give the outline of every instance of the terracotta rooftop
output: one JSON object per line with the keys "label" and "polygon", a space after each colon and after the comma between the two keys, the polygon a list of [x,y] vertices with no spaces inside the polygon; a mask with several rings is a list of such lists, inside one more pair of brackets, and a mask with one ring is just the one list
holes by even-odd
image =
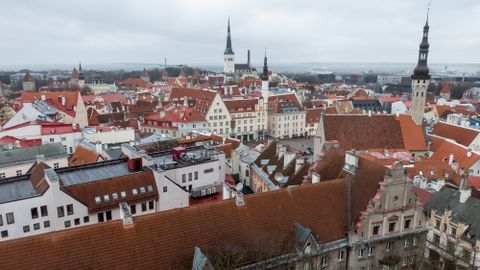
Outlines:
{"label": "terracotta rooftop", "polygon": [[318,108],[313,108],[315,109],[310,109],[306,110],[306,124],[314,124],[319,123],[321,114],[324,109]]}
{"label": "terracotta rooftop", "polygon": [[72,156],[68,159],[69,166],[72,166],[86,164],[95,163],[99,161],[100,158],[101,160],[101,155],[97,153],[97,152],[90,149],[79,144],[76,149]]}
{"label": "terracotta rooftop", "polygon": [[435,125],[434,129],[432,130],[432,134],[454,140],[463,145],[468,147],[480,133],[478,130],[470,129],[472,128],[467,128],[456,125],[443,122],[439,122],[439,123]]}
{"label": "terracotta rooftop", "polygon": [[413,120],[408,116],[397,117],[393,115],[327,115],[324,116],[324,122],[326,141],[334,140],[338,140],[342,149],[348,150],[353,149],[360,150],[383,149],[427,150],[423,128],[414,124]]}
{"label": "terracotta rooftop", "polygon": [[[21,92],[21,100],[22,104],[26,102],[32,103],[36,100],[42,100],[42,97],[44,97],[47,104],[72,116],[75,116],[76,112],[75,112],[74,108],[78,103],[78,99],[81,98],[80,93],[75,91],[62,91],[56,92],[45,91],[41,92]],[[62,97],[65,98],[65,105],[62,104]]]}

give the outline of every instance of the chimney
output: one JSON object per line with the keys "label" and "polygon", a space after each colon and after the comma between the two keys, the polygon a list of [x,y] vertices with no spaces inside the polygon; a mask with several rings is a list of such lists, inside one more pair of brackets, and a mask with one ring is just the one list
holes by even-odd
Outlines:
{"label": "chimney", "polygon": [[299,173],[298,172],[300,169],[304,164],[305,160],[302,158],[300,157],[296,159],[295,168],[295,173]]}
{"label": "chimney", "polygon": [[449,158],[448,165],[452,165],[452,164],[454,160],[454,154],[452,151],[449,155]]}
{"label": "chimney", "polygon": [[287,149],[287,147],[280,144],[278,144],[277,147],[277,154],[280,159],[283,156]]}
{"label": "chimney", "polygon": [[284,167],[286,167],[294,158],[295,160],[296,154],[294,152],[286,151],[284,154]]}
{"label": "chimney", "polygon": [[45,95],[41,95],[41,100],[44,101],[46,100],[46,96]]}
{"label": "chimney", "polygon": [[119,204],[120,208],[120,213],[123,223],[124,226],[126,227],[131,226],[134,224],[131,212],[130,213],[130,209],[125,201]]}
{"label": "chimney", "polygon": [[245,205],[244,196],[242,192],[240,191],[236,191],[235,202],[237,206],[241,206]]}
{"label": "chimney", "polygon": [[468,185],[467,181],[468,173],[464,173],[466,174],[463,174],[461,182],[459,189],[460,193],[460,200],[459,198],[460,203],[465,203],[471,195],[471,189]]}
{"label": "chimney", "polygon": [[368,112],[368,116],[371,117],[372,115],[372,111],[370,109]]}
{"label": "chimney", "polygon": [[397,108],[396,112],[396,116],[399,117],[399,110]]}
{"label": "chimney", "polygon": [[248,67],[251,67],[251,59],[250,50],[248,50],[247,53],[247,61]]}
{"label": "chimney", "polygon": [[65,106],[66,102],[66,100],[65,96],[61,96],[61,102],[62,106]]}
{"label": "chimney", "polygon": [[102,155],[103,151],[103,148],[101,143],[96,143],[95,145],[95,149],[97,154]]}
{"label": "chimney", "polygon": [[345,162],[344,169],[354,174],[357,171],[358,167],[358,157],[354,155],[354,153],[350,151],[349,151],[345,153]]}

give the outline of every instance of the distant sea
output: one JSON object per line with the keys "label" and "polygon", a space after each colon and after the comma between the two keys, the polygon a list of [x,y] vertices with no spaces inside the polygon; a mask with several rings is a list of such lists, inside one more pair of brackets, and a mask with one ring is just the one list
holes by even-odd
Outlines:
{"label": "distant sea", "polygon": [[[412,73],[415,63],[303,63],[291,64],[271,63],[268,68],[274,72],[304,73],[314,68],[325,68],[335,73],[357,74],[370,73],[383,73],[390,74],[407,75]],[[431,73],[455,76],[480,76],[480,64],[447,64],[435,63],[429,65]],[[162,63],[117,63],[95,64],[82,63],[83,68],[91,71],[91,69],[107,71],[110,70],[123,70],[128,71],[141,70],[144,68],[162,68]],[[24,69],[29,69],[35,71],[62,70],[71,70],[74,65],[8,65],[0,64],[0,71],[14,71]],[[193,64],[188,66],[193,67],[197,67],[216,72],[220,72],[224,69],[222,65]],[[261,71],[262,63],[255,63],[252,65]]]}

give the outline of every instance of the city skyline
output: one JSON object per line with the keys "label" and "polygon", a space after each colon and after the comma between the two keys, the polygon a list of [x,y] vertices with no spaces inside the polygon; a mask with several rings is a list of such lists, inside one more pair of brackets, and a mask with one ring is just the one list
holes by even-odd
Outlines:
{"label": "city skyline", "polygon": [[[225,44],[227,17],[231,18],[233,50],[239,62],[245,62],[247,49],[252,50],[252,63],[261,63],[264,49],[268,48],[271,63],[289,64],[315,62],[364,63],[415,63],[417,47],[421,37],[419,33],[424,23],[428,3],[415,1],[390,2],[372,1],[359,3],[344,0],[339,3],[284,2],[274,5],[270,1],[254,2],[236,1],[227,4],[208,1],[199,4],[189,1],[172,4],[143,1],[139,2],[125,1],[118,5],[108,1],[92,4],[87,1],[72,3],[64,3],[60,1],[49,1],[50,5],[43,5],[33,2],[11,3],[5,15],[0,19],[5,40],[0,46],[2,66],[55,65],[72,65],[80,61],[94,64],[117,63],[162,63],[164,58],[175,64],[200,65],[221,65]],[[453,10],[452,3],[432,2],[430,18],[432,50],[431,63],[480,63],[480,57],[474,53],[480,44],[479,32],[480,20],[475,20],[473,15],[480,10],[480,2],[467,0]],[[455,16],[455,21],[447,19]]]}

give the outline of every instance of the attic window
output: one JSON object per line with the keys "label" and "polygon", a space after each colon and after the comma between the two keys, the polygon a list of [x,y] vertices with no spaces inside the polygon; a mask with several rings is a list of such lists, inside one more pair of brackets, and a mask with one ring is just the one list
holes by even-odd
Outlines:
{"label": "attic window", "polygon": [[118,198],[118,194],[116,193],[112,193],[112,198],[113,200],[117,200]]}
{"label": "attic window", "polygon": [[124,198],[126,197],[126,192],[125,191],[121,191],[121,197]]}
{"label": "attic window", "polygon": [[153,188],[152,185],[148,185],[147,188],[148,192],[153,192]]}
{"label": "attic window", "polygon": [[138,193],[137,189],[135,188],[132,189],[132,194],[135,195],[139,194]]}
{"label": "attic window", "polygon": [[109,202],[110,200],[110,198],[108,194],[103,196],[105,202]]}
{"label": "attic window", "polygon": [[98,196],[95,197],[95,202],[96,204],[100,204],[101,202],[101,198]]}
{"label": "attic window", "polygon": [[143,194],[146,192],[145,187],[141,186],[143,187],[140,187],[140,192]]}

